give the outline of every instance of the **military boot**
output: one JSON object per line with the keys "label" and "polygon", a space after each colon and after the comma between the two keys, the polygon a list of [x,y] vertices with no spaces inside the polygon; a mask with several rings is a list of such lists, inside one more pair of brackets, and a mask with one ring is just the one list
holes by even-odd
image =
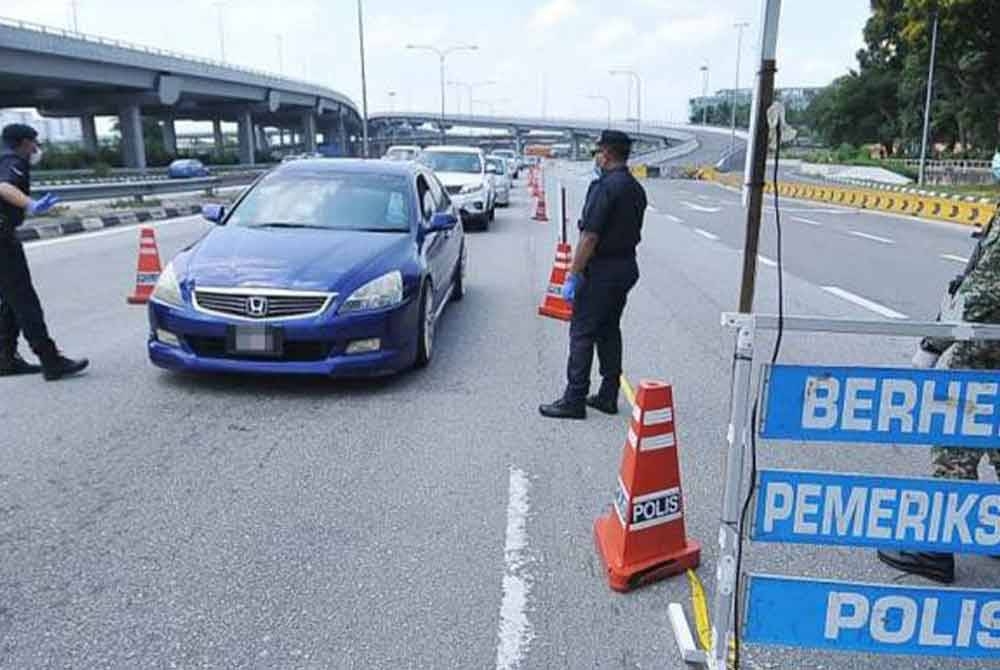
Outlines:
{"label": "military boot", "polygon": [[877,555],[879,560],[889,566],[904,572],[924,577],[931,580],[950,585],[955,579],[955,563],[953,554],[896,550],[878,550]]}
{"label": "military boot", "polygon": [[62,355],[51,341],[36,348],[36,353],[41,361],[43,377],[47,381],[54,381],[80,373],[89,366],[89,360],[85,358],[74,360]]}
{"label": "military boot", "polygon": [[29,363],[22,358],[16,351],[12,352],[0,352],[0,377],[21,375],[36,374],[42,371],[41,366]]}

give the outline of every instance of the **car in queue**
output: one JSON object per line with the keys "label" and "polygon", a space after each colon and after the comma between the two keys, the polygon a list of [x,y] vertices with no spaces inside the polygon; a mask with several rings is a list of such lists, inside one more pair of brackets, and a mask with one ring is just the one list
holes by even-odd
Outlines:
{"label": "car in queue", "polygon": [[281,165],[255,182],[231,208],[205,204],[202,215],[217,225],[192,246],[180,252],[162,271],[149,305],[148,355],[153,364],[173,371],[321,375],[353,377],[386,375],[429,363],[433,354],[437,319],[447,304],[464,296],[466,257],[465,239],[454,205],[432,171],[418,164],[379,161],[305,159]]}
{"label": "car in queue", "polygon": [[497,149],[491,152],[491,155],[502,157],[507,162],[508,168],[508,172],[510,179],[514,180],[518,179],[520,170],[521,162],[514,150],[504,149]]}
{"label": "car in queue", "polygon": [[395,145],[390,146],[382,158],[389,161],[411,161],[416,159],[422,149],[415,145]]}
{"label": "car in queue", "polygon": [[493,188],[491,176],[487,171],[485,156],[481,149],[467,146],[431,146],[424,149],[418,157],[418,161],[434,171],[458,209],[465,225],[473,224],[484,230],[488,230],[490,223],[495,219],[495,192]]}
{"label": "car in queue", "polygon": [[511,179],[509,175],[508,164],[507,160],[502,157],[490,155],[486,157],[487,167],[487,171],[491,174],[495,195],[496,206],[507,207],[510,205],[510,194],[512,186]]}
{"label": "car in queue", "polygon": [[194,178],[210,176],[210,172],[200,160],[196,159],[178,159],[171,162],[168,167],[167,172],[168,178],[176,179],[185,178]]}

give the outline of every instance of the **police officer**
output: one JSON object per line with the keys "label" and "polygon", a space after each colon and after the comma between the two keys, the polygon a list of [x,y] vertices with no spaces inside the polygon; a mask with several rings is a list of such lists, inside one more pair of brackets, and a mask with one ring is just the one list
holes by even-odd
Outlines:
{"label": "police officer", "polygon": [[[975,322],[1000,323],[1000,208],[984,231],[964,271],[949,284],[939,319],[948,322]],[[921,368],[1000,370],[1000,341],[959,341],[943,338],[925,338],[913,359],[913,366]],[[932,450],[933,475],[937,478],[965,480],[977,480],[979,463],[985,455],[1000,477],[1000,449],[992,450],[959,447],[935,446]],[[881,561],[897,569],[944,583],[952,583],[955,578],[955,563],[953,554],[927,552],[882,550],[877,553]]]}
{"label": "police officer", "polygon": [[[644,190],[629,171],[627,164],[632,140],[623,132],[607,130],[601,134],[595,159],[601,176],[590,184],[579,225],[580,238],[569,274],[564,285],[564,298],[573,303],[567,373],[568,382],[562,397],[551,404],[540,405],[539,411],[544,417],[582,419],[586,417],[586,405],[611,415],[618,412],[619,381],[622,371],[622,340],[620,324],[628,293],[638,280],[639,275],[636,257],[647,200]],[[596,346],[602,380],[598,393],[588,397],[592,363]]]}
{"label": "police officer", "polygon": [[[26,215],[37,215],[48,211],[59,199],[49,194],[38,200],[30,198],[30,168],[41,159],[41,148],[37,140],[37,133],[32,127],[22,124],[9,124],[2,131],[3,150],[0,154],[0,377],[42,372],[46,380],[55,380],[81,371],[89,365],[86,359],[72,360],[61,355],[48,333],[39,299],[33,286],[23,246],[16,236],[16,228],[22,224]],[[18,353],[18,338],[21,331],[41,362],[41,366],[29,364]]]}

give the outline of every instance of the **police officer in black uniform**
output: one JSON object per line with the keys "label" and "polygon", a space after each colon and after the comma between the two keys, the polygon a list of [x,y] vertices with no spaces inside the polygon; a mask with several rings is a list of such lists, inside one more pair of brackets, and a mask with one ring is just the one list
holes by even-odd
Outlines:
{"label": "police officer in black uniform", "polygon": [[[33,286],[23,246],[16,236],[16,228],[22,225],[26,215],[43,214],[59,201],[50,194],[34,201],[30,196],[30,167],[41,159],[41,149],[37,140],[37,133],[32,127],[22,124],[10,124],[2,130],[3,151],[0,155],[0,377],[42,372],[46,380],[55,380],[81,371],[89,365],[87,359],[73,360],[62,356],[49,336],[40,302]],[[17,352],[18,336],[22,332],[41,362],[41,366],[29,364]]]}
{"label": "police officer in black uniform", "polygon": [[[632,140],[623,132],[607,130],[601,134],[595,158],[601,176],[590,184],[579,225],[580,237],[569,275],[565,281],[563,296],[574,304],[570,328],[570,349],[567,373],[568,383],[562,397],[553,403],[539,406],[540,414],[552,418],[584,419],[587,405],[608,414],[616,414],[618,410],[619,381],[622,371],[622,340],[620,324],[628,293],[638,280],[639,275],[636,257],[647,200],[644,190],[630,172],[627,165]],[[596,347],[602,380],[598,393],[588,397],[593,356]]]}

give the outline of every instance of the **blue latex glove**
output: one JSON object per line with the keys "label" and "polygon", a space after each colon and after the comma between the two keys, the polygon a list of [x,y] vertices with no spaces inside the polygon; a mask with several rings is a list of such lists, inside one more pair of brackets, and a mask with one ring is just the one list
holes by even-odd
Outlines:
{"label": "blue latex glove", "polygon": [[563,286],[562,297],[569,302],[573,302],[574,300],[579,281],[578,275],[574,274],[568,274]]}
{"label": "blue latex glove", "polygon": [[50,193],[37,200],[30,200],[29,204],[26,210],[29,215],[36,216],[44,213],[48,211],[60,201],[59,197]]}

